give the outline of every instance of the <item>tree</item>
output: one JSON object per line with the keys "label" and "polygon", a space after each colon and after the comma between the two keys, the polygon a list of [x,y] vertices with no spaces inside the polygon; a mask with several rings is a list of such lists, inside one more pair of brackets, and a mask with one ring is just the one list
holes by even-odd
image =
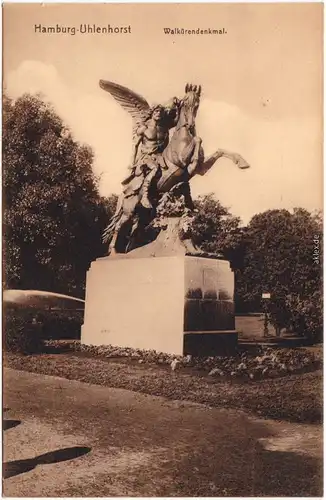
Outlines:
{"label": "tree", "polygon": [[235,268],[241,267],[243,252],[243,244],[242,229],[240,226],[241,219],[232,215],[226,207],[223,207],[219,201],[215,199],[212,193],[198,197],[194,202],[196,212],[192,226],[193,232],[192,236],[194,243],[207,252],[215,254],[222,254],[231,261],[231,266]]}
{"label": "tree", "polygon": [[115,212],[117,204],[118,198],[119,197],[115,194],[112,194],[107,197],[103,197],[102,200],[102,202],[105,208],[108,218],[107,222],[109,222],[109,219],[112,217]]}
{"label": "tree", "polygon": [[[315,308],[321,309],[318,298],[321,288],[321,270],[322,228],[320,214],[312,214],[301,208],[297,208],[291,213],[286,210],[269,210],[253,217],[245,231],[243,236],[245,243],[244,268],[237,272],[237,296],[252,310],[258,311],[261,306],[261,294],[265,291],[271,292],[272,298],[269,304],[272,323],[278,328],[294,325],[294,304],[302,304],[301,313],[306,305],[306,314],[310,314],[308,310],[315,302]],[[308,334],[307,327],[298,330],[298,320],[296,326],[298,333]],[[316,240],[318,242],[319,262],[316,258]],[[314,317],[318,317],[318,312],[311,313]],[[307,318],[306,324],[310,323]],[[306,303],[308,299],[309,307]]]}
{"label": "tree", "polygon": [[105,249],[101,240],[101,235],[110,215],[108,206],[100,196],[98,190],[98,181],[92,170],[93,154],[90,148],[75,141],[70,132],[51,106],[43,101],[39,96],[23,95],[14,102],[4,96],[3,115],[3,143],[4,237],[5,242],[4,279],[6,287],[34,288],[78,295],[83,295],[85,275],[91,261],[104,254]]}

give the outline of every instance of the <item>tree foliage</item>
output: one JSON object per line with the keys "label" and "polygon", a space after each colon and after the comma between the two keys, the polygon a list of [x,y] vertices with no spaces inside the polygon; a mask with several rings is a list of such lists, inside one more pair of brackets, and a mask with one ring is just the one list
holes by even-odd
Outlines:
{"label": "tree foliage", "polygon": [[[262,292],[271,292],[271,299],[268,306],[271,322],[278,328],[292,326],[298,333],[311,334],[316,336],[321,326],[321,314],[322,304],[321,295],[322,227],[320,214],[312,214],[301,208],[297,208],[291,213],[286,210],[269,210],[263,213],[255,215],[251,220],[243,235],[245,244],[244,263],[243,269],[237,272],[237,298],[241,305],[253,310],[259,310],[262,304],[261,297]],[[318,246],[318,260],[316,256],[316,250]]]}
{"label": "tree foliage", "polygon": [[320,212],[313,214],[302,208],[294,209],[293,213],[286,210],[269,210],[254,216],[247,227],[240,227],[240,219],[235,217],[210,194],[200,197],[194,202],[197,210],[192,227],[195,242],[205,251],[217,254],[221,253],[230,260],[232,267],[235,271],[235,304],[237,312],[263,311],[262,292],[271,292],[271,298],[268,302],[269,319],[278,332],[284,327],[292,328],[296,333],[320,339],[322,328],[322,294],[321,290],[322,234],[322,220]]}
{"label": "tree foliage", "polygon": [[83,295],[85,275],[91,261],[105,253],[101,240],[101,235],[109,216],[108,205],[104,203],[98,192],[98,180],[92,172],[93,154],[90,148],[75,141],[68,129],[50,105],[42,101],[40,97],[25,94],[14,102],[7,97],[4,98],[3,113],[3,152],[4,224],[5,253],[4,280],[7,287],[33,288]]}
{"label": "tree foliage", "polygon": [[199,196],[194,202],[196,211],[192,227],[192,236],[195,244],[207,252],[215,254],[222,254],[230,260],[232,268],[238,268],[242,266],[243,248],[243,231],[240,225],[241,219],[232,215],[227,208],[222,206],[212,193],[207,195]]}

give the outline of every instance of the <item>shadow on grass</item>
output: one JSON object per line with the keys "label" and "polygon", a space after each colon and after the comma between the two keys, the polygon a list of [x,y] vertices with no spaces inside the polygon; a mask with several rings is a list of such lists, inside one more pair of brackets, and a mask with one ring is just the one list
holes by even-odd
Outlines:
{"label": "shadow on grass", "polygon": [[3,420],[3,427],[2,425],[3,431],[4,431],[8,430],[17,426],[22,422],[19,420]]}
{"label": "shadow on grass", "polygon": [[36,466],[41,465],[52,464],[60,462],[74,459],[84,455],[90,452],[92,448],[86,447],[72,447],[53,451],[43,454],[31,459],[19,460],[8,462],[3,464],[3,478],[5,479],[33,470]]}

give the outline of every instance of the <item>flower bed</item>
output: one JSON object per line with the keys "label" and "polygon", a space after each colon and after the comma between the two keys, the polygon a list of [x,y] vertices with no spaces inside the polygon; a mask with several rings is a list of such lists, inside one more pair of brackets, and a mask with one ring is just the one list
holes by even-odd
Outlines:
{"label": "flower bed", "polygon": [[290,349],[282,348],[258,348],[256,353],[248,352],[243,352],[231,357],[217,357],[197,358],[190,356],[178,356],[157,352],[153,350],[145,350],[113,346],[109,345],[101,346],[84,345],[77,341],[73,341],[64,344],[60,341],[48,341],[47,345],[59,350],[64,345],[71,350],[83,353],[87,356],[92,356],[104,358],[126,358],[142,364],[151,364],[165,366],[170,366],[173,371],[191,368],[196,371],[201,371],[212,377],[219,378],[228,378],[253,380],[265,378],[273,378],[286,375],[313,371],[322,368],[322,349],[311,348],[294,348]]}

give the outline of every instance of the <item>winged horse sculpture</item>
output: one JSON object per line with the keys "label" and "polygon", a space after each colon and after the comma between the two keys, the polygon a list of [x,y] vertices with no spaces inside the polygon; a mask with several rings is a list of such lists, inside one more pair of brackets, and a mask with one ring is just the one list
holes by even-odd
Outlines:
{"label": "winged horse sculpture", "polygon": [[[189,209],[193,208],[190,192],[189,180],[196,175],[204,175],[210,170],[217,160],[223,157],[230,159],[235,165],[242,169],[246,169],[250,166],[239,154],[220,149],[205,159],[201,138],[196,135],[195,121],[200,102],[201,86],[187,84],[185,88],[185,95],[181,100],[174,98],[172,104],[166,107],[158,106],[151,108],[146,99],[127,88],[112,82],[100,80],[100,87],[109,93],[132,117],[134,134],[134,143],[142,145],[148,150],[148,144],[151,140],[152,155],[140,154],[137,160],[137,150],[133,160],[145,169],[133,170],[130,176],[123,182],[124,190],[118,200],[116,211],[110,223],[104,232],[103,241],[110,242],[108,254],[125,253],[134,248],[136,238],[136,246],[140,246],[136,236],[155,218],[155,208],[163,194],[173,189],[176,185],[181,183],[186,204]],[[150,165],[150,170],[156,172],[147,174],[151,179],[150,186],[146,180],[146,167]],[[146,190],[149,201],[148,206],[142,202]],[[175,127],[170,141],[168,131],[170,127]],[[157,120],[155,110],[159,107],[162,112]]]}

